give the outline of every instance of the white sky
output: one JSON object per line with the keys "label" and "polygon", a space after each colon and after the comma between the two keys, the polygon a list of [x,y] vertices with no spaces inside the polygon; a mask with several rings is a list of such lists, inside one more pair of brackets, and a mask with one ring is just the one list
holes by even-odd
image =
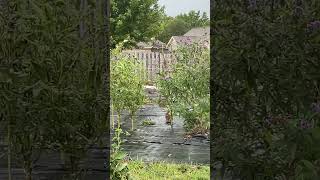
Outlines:
{"label": "white sky", "polygon": [[167,15],[174,17],[182,13],[186,13],[192,10],[198,11],[205,12],[210,16],[210,0],[159,0],[159,4],[162,6],[165,6],[165,11]]}

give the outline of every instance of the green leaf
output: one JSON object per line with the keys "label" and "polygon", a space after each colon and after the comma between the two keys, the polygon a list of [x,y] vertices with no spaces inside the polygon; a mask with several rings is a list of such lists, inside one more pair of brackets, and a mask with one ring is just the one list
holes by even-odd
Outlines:
{"label": "green leaf", "polygon": [[120,160],[124,159],[127,155],[126,153],[122,152],[118,152],[118,155],[117,153],[114,159],[116,160]]}
{"label": "green leaf", "polygon": [[128,166],[128,163],[124,162],[125,163],[120,163],[122,164],[118,165],[116,170],[119,171],[121,171]]}

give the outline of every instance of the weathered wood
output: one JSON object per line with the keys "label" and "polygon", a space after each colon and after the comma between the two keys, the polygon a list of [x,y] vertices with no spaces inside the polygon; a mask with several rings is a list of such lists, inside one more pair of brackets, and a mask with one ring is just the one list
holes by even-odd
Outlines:
{"label": "weathered wood", "polygon": [[146,80],[152,82],[156,80],[158,74],[163,72],[170,71],[170,67],[174,61],[171,60],[172,56],[172,55],[168,50],[158,49],[135,49],[131,50],[124,50],[123,53],[124,54],[130,57],[136,58],[143,63],[143,67],[146,73]]}

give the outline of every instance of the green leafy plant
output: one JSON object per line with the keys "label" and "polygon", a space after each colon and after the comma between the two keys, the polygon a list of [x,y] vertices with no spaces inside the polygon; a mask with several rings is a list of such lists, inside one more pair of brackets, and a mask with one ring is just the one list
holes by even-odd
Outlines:
{"label": "green leafy plant", "polygon": [[155,122],[150,119],[147,119],[142,121],[142,125],[145,126],[155,125]]}
{"label": "green leafy plant", "polygon": [[104,15],[100,13],[99,5],[93,3],[91,11],[97,10],[94,18],[89,17],[89,11],[82,17],[82,21],[90,22],[87,28],[88,32],[85,39],[80,38],[78,28],[80,13],[77,7],[78,1],[62,1],[32,0],[28,1],[17,0],[9,2],[0,14],[0,23],[3,28],[0,29],[0,56],[1,76],[1,100],[1,119],[7,126],[8,140],[8,158],[9,180],[11,172],[11,159],[16,159],[24,168],[27,180],[32,179],[32,172],[34,165],[42,150],[57,151],[67,154],[66,165],[73,175],[79,171],[78,163],[84,156],[89,146],[98,142],[107,125],[106,121],[108,104],[106,95],[104,79],[102,75],[106,68],[103,58],[104,49],[98,46],[103,44],[103,38],[97,40],[99,36],[104,37],[105,33],[102,28]]}
{"label": "green leafy plant", "polygon": [[188,47],[182,47],[175,53],[176,62],[170,75],[162,74],[158,82],[159,90],[164,99],[164,102],[171,116],[175,114],[179,115],[185,119],[185,124],[186,129],[191,130],[194,128],[208,130],[209,128],[209,109],[210,111],[209,94],[209,51],[196,44]]}
{"label": "green leafy plant", "polygon": [[127,57],[121,53],[122,45],[121,43],[117,48],[113,50],[112,56],[114,60],[111,63],[111,98],[113,106],[118,115],[118,129],[120,126],[120,113],[125,109],[129,110],[131,122],[132,126],[131,127],[132,131],[134,128],[134,119],[136,111],[144,104],[145,98],[142,75],[144,72],[141,65],[136,59]]}
{"label": "green leafy plant", "polygon": [[122,141],[121,139],[122,129],[118,128],[116,129],[115,130],[115,136],[113,137],[112,152],[110,158],[110,178],[116,180],[122,180],[129,179],[129,174],[128,163],[125,158],[127,157],[127,154],[126,153],[122,151],[121,146]]}
{"label": "green leafy plant", "polygon": [[116,1],[111,1],[111,11],[110,22],[112,25],[110,29],[111,31],[111,42],[113,47],[125,40],[124,45],[125,47],[133,45],[137,42],[141,41],[145,41],[151,38],[156,36],[160,31],[161,20],[164,13],[164,8],[159,6],[158,0],[146,0],[142,1],[136,0],[118,0]]}
{"label": "green leafy plant", "polygon": [[212,21],[213,31],[213,67],[211,72],[215,111],[212,115],[213,120],[212,131],[215,138],[211,145],[214,150],[214,161],[221,162],[221,174],[227,172],[236,178],[247,179],[302,179],[319,179],[318,163],[319,155],[318,135],[319,131],[319,116],[310,111],[310,105],[319,101],[319,75],[315,67],[319,67],[319,62],[314,60],[318,58],[319,36],[319,11],[320,3],[315,1],[258,1],[254,0],[242,1],[213,1],[214,12]]}

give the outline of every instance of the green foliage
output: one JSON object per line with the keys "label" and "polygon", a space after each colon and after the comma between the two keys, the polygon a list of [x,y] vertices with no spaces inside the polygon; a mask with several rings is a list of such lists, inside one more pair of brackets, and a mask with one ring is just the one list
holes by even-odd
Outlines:
{"label": "green foliage", "polygon": [[160,31],[160,23],[163,16],[164,12],[163,8],[158,6],[158,0],[143,0],[145,1],[137,0],[118,0],[114,1],[111,1],[111,12],[110,23],[112,24],[111,29],[112,42],[113,46],[124,41],[125,40],[129,40],[124,46],[132,45],[136,42],[141,41],[149,41],[151,38],[156,36]]}
{"label": "green foliage", "polygon": [[210,21],[206,13],[205,12],[201,15],[200,16],[200,11],[196,12],[197,11],[190,11],[190,12],[183,14],[181,14],[173,18],[171,17],[164,17],[162,23],[161,33],[159,34],[157,38],[161,41],[167,43],[173,35],[174,36],[180,36],[184,34],[193,28],[209,26]]}
{"label": "green foliage", "polygon": [[85,39],[80,39],[78,26],[80,20],[80,11],[78,7],[78,1],[66,1],[56,0],[52,1],[42,0],[32,0],[28,1],[16,0],[10,2],[8,7],[1,11],[0,22],[1,27],[0,32],[0,57],[1,75],[0,98],[2,120],[8,127],[8,141],[11,152],[24,167],[28,179],[31,179],[31,172],[37,157],[42,149],[58,150],[68,155],[70,163],[70,170],[74,173],[79,170],[76,164],[83,158],[88,146],[96,142],[107,127],[106,121],[108,104],[106,94],[102,89],[104,85],[102,73],[105,69],[103,61],[103,38],[96,38],[106,36],[102,29],[104,17],[99,3],[96,7],[93,1],[82,19],[87,25],[88,32]]}
{"label": "green foliage", "polygon": [[159,40],[166,43],[169,41],[172,36],[179,36],[184,34],[191,29],[189,27],[188,25],[184,20],[180,19],[170,19],[164,26],[163,30],[158,37]]}
{"label": "green foliage", "polygon": [[184,14],[181,14],[175,17],[176,20],[181,20],[185,22],[188,26],[189,29],[191,29],[195,27],[200,27],[209,26],[210,19],[209,18],[206,13],[207,12],[203,12],[202,16],[201,14],[200,16],[200,11],[196,11],[198,12],[192,10],[192,11],[189,12]]}
{"label": "green foliage", "polygon": [[194,128],[198,128],[208,130],[210,121],[209,118],[210,105],[209,100],[209,66],[210,62],[209,57],[209,50],[201,48],[196,45],[188,47],[182,47],[176,52],[175,57],[177,62],[173,68],[173,72],[168,75],[163,73],[158,82],[160,94],[164,97],[166,105],[170,112],[182,116],[185,120],[184,126],[185,124],[186,129],[190,130]]}
{"label": "green foliage", "polygon": [[[131,58],[125,55],[121,54],[122,44],[120,44],[117,48],[113,50],[112,57],[113,59],[111,63],[111,97],[112,103],[118,115],[124,110],[129,110],[132,123],[132,131],[133,129],[133,119],[136,111],[144,104],[145,100],[144,87],[143,88],[144,81],[143,76],[144,72],[140,63],[137,59]],[[120,122],[118,120],[118,126],[120,126]],[[120,120],[120,118],[117,119]]]}
{"label": "green foliage", "polygon": [[125,159],[127,156],[127,154],[126,153],[122,151],[121,145],[122,141],[120,137],[123,132],[122,133],[122,129],[118,128],[116,129],[115,130],[115,136],[113,137],[112,152],[110,158],[110,179],[115,180],[125,180],[129,179],[129,171],[128,164]]}
{"label": "green foliage", "polygon": [[155,122],[150,119],[145,119],[144,121],[143,119],[142,125],[145,126],[155,125]]}
{"label": "green foliage", "polygon": [[244,179],[272,179],[277,178],[296,179],[319,179],[319,162],[320,157],[319,150],[319,115],[311,115],[310,104],[319,101],[319,74],[317,69],[320,65],[318,60],[319,52],[319,27],[316,20],[320,18],[320,3],[316,1],[298,1],[294,0],[284,1],[244,1],[228,0],[226,1],[213,1],[214,6],[212,23],[214,30],[213,47],[212,52],[214,56],[213,61],[212,81],[215,100],[214,105],[216,113],[212,114],[214,121],[213,131],[215,140],[212,146],[215,152],[214,160],[222,162],[223,166],[222,171],[226,169],[231,171],[234,176]]}
{"label": "green foliage", "polygon": [[171,179],[177,179],[200,180],[206,180],[210,179],[210,167],[205,165],[187,164],[178,163],[176,164],[164,162],[155,162],[147,163],[139,161],[130,161],[128,166],[130,171],[130,174],[133,179],[150,179],[154,180]]}

